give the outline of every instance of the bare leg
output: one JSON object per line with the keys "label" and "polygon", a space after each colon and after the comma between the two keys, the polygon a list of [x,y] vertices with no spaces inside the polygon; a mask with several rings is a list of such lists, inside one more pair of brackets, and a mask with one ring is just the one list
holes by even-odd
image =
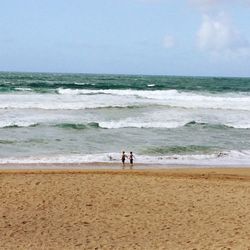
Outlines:
{"label": "bare leg", "polygon": [[133,169],[133,162],[131,162],[130,165],[130,169]]}

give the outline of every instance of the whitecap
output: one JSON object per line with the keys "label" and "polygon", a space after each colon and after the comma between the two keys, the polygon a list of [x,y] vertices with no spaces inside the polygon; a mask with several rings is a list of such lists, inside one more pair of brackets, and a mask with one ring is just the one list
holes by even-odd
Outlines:
{"label": "whitecap", "polygon": [[[210,154],[176,155],[178,154],[172,155],[153,156],[136,154],[135,152],[136,157],[135,164],[151,164],[155,168],[166,168],[174,165],[175,166],[181,165],[182,166],[190,166],[188,165],[197,166],[249,166],[250,158],[250,150],[242,150],[240,151],[234,150],[228,151],[217,152]],[[0,158],[0,164],[46,164],[73,163],[77,164],[86,163],[120,163],[120,153],[116,152],[111,153],[107,153],[95,154],[90,154],[82,155],[78,154],[66,155],[42,156],[20,157]],[[108,165],[104,167],[109,168]]]}

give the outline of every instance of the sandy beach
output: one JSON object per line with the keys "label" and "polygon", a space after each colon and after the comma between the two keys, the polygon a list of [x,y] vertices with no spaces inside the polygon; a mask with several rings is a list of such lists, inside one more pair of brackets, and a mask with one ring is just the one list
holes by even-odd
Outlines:
{"label": "sandy beach", "polygon": [[250,249],[250,169],[214,169],[149,170],[0,170],[0,177],[0,249],[145,249]]}

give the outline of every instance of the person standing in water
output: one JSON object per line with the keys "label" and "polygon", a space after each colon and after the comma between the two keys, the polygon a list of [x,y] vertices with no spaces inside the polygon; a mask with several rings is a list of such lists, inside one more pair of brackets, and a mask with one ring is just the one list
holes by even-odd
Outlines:
{"label": "person standing in water", "polygon": [[133,152],[130,152],[129,158],[130,162],[130,168],[134,167],[133,166],[133,162],[135,158],[133,154]]}
{"label": "person standing in water", "polygon": [[125,150],[124,152],[123,150],[121,158],[122,162],[122,166],[124,169],[125,165],[125,159],[129,157],[125,154]]}

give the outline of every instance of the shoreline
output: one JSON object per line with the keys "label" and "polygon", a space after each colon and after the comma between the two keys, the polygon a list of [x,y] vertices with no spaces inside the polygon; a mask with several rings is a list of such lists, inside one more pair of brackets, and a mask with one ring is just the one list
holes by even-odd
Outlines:
{"label": "shoreline", "polygon": [[160,170],[183,169],[240,169],[250,169],[250,164],[210,164],[212,165],[204,164],[165,164],[143,163],[135,163],[131,169],[129,162],[128,164],[127,162],[124,169],[121,163],[113,162],[114,163],[106,162],[85,162],[83,163],[0,163],[0,171],[3,170],[45,170],[100,170],[122,170],[126,169],[133,170]]}

